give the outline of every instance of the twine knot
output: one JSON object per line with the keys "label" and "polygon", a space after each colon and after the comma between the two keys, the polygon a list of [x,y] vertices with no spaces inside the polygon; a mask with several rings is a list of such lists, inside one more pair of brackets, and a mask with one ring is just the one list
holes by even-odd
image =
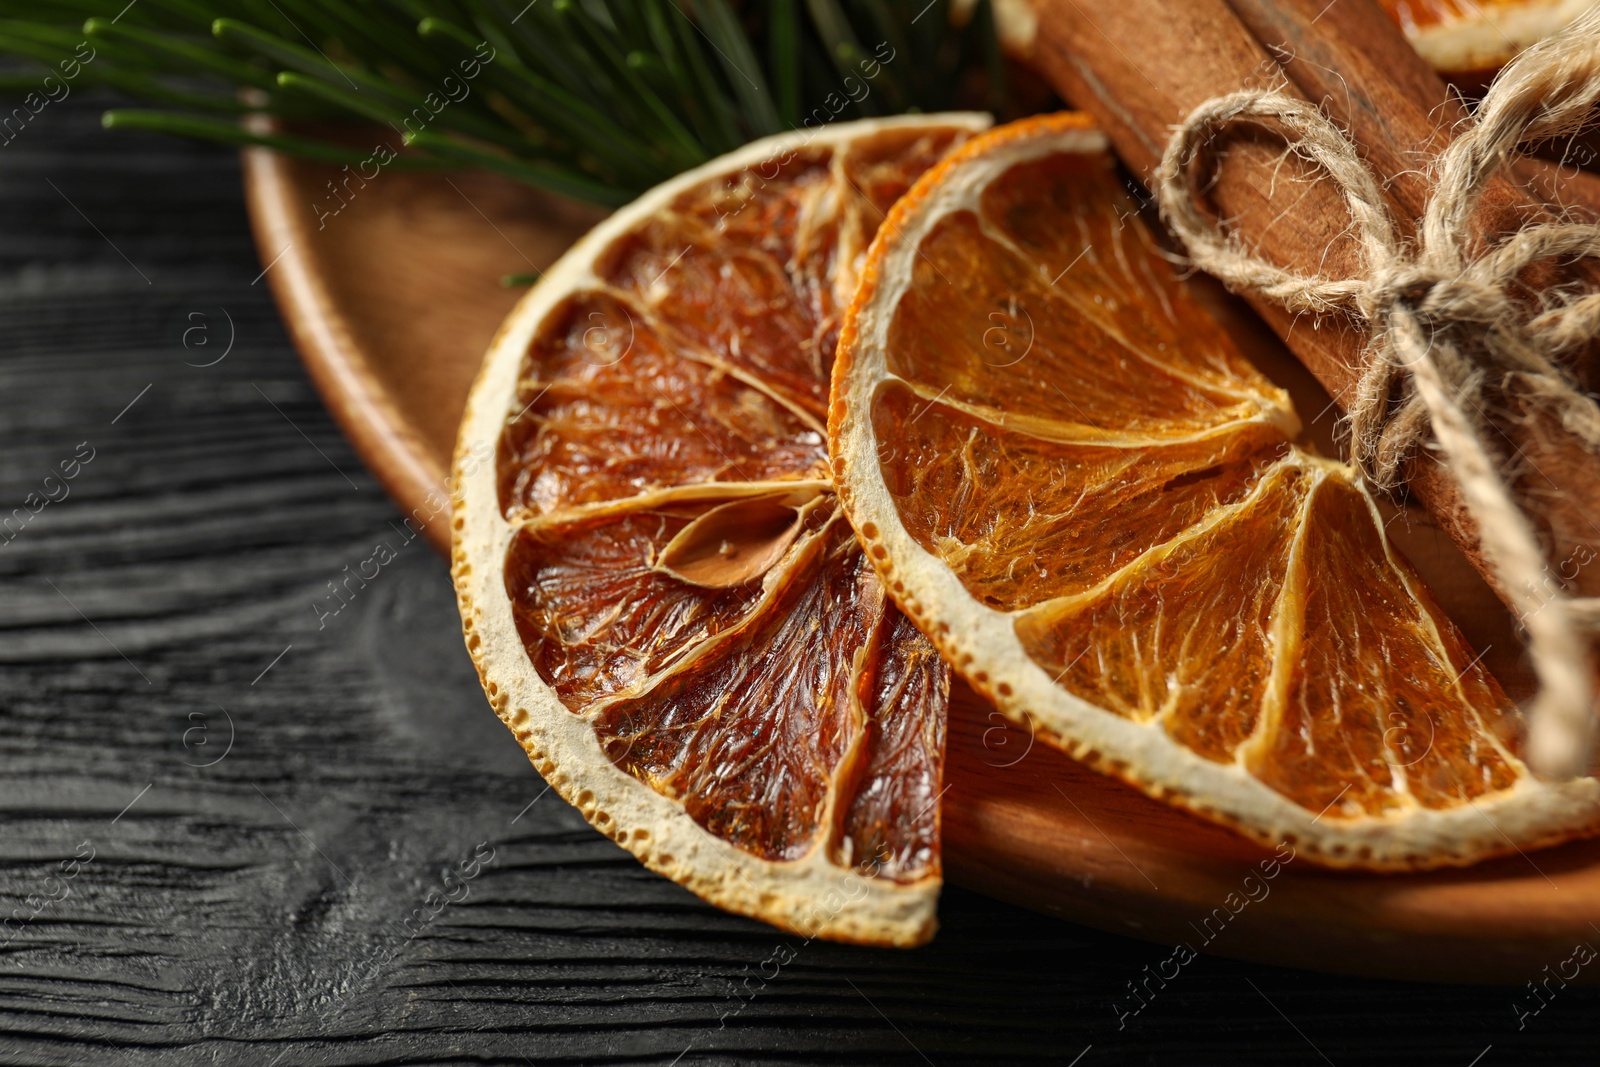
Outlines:
{"label": "twine knot", "polygon": [[[1571,136],[1586,125],[1600,96],[1600,8],[1514,59],[1493,82],[1469,126],[1439,157],[1432,192],[1415,242],[1400,242],[1376,178],[1347,137],[1316,107],[1280,91],[1249,90],[1214,98],[1192,111],[1170,141],[1153,181],[1163,219],[1186,247],[1193,262],[1232,289],[1250,291],[1297,313],[1346,316],[1368,329],[1360,377],[1344,403],[1353,460],[1370,483],[1385,491],[1399,486],[1406,463],[1420,446],[1431,444],[1455,479],[1497,583],[1524,625],[1540,690],[1530,710],[1530,759],[1540,774],[1565,777],[1587,772],[1594,733],[1594,681],[1589,640],[1600,628],[1600,598],[1550,594],[1544,553],[1535,524],[1518,503],[1485,438],[1491,427],[1484,411],[1487,392],[1549,415],[1594,455],[1600,458],[1600,409],[1557,361],[1600,337],[1600,293],[1558,289],[1530,295],[1518,281],[1535,262],[1600,256],[1600,225],[1566,222],[1535,223],[1480,249],[1471,228],[1482,194],[1529,142]],[[1338,279],[1296,274],[1242,249],[1200,210],[1192,165],[1204,144],[1232,125],[1267,120],[1283,133],[1289,149],[1324,171],[1344,198],[1362,257],[1356,277]]]}

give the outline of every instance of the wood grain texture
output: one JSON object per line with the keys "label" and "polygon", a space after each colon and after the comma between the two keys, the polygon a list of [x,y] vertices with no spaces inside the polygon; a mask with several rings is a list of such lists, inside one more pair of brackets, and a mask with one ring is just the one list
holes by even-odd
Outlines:
{"label": "wood grain texture", "polygon": [[[295,337],[333,339],[300,347],[313,374],[368,465],[381,473],[414,461],[394,452],[398,441],[420,449],[421,467],[443,473],[452,443],[451,425],[481,358],[480,339],[491,336],[507,302],[489,267],[479,267],[480,284],[468,288],[451,272],[507,256],[505,236],[515,225],[531,241],[549,201],[481,176],[469,200],[458,178],[410,176],[403,183],[376,182],[322,232],[313,230],[318,195],[332,169],[255,151],[246,157],[247,186],[262,259]],[[1195,928],[1271,853],[1084,768],[1031,740],[963,686],[956,686],[948,735],[947,790],[942,801],[947,872],[952,881],[1025,906],[1168,943],[1202,936]],[[1286,868],[1268,896],[1228,923],[1228,936],[1206,941],[1206,950],[1265,961],[1392,977],[1504,982],[1538,967],[1600,921],[1600,841],[1540,855],[1535,868],[1519,856],[1460,871],[1405,877],[1323,873],[1303,863]],[[1419,512],[1395,524],[1436,588],[1502,677],[1517,682],[1517,642],[1502,611],[1461,558],[1438,550],[1442,534]],[[1254,324],[1251,353],[1294,392],[1296,404],[1306,413],[1332,410],[1327,397],[1272,337]],[[427,253],[395,219],[410,218],[420,201],[436,214],[429,227],[458,244],[447,252]],[[393,290],[333,284],[343,277],[392,274],[396,262],[410,272]],[[381,350],[348,342],[381,320],[391,339]],[[401,510],[426,518],[431,510],[424,495],[401,485]],[[1331,419],[1313,425],[1317,447],[1332,452]],[[398,374],[373,359],[430,368],[427,377]],[[1217,303],[1242,332],[1251,325],[1234,304]],[[415,296],[447,289],[457,294],[448,305]],[[550,232],[562,234],[569,213],[553,214]],[[1560,883],[1540,873],[1553,862],[1565,873]],[[560,251],[547,236],[538,247],[551,259]],[[405,420],[399,413],[430,409],[426,419]],[[411,431],[416,424],[434,426],[431,437]],[[510,208],[503,224],[487,208]],[[345,387],[366,382],[367,393]]]}
{"label": "wood grain texture", "polygon": [[[458,638],[445,565],[417,544],[321,631],[310,605],[400,519],[318,401],[258,276],[232,153],[99,130],[97,99],[76,96],[45,111],[0,157],[0,508],[5,515],[84,439],[98,450],[67,496],[0,549],[0,914],[22,907],[84,840],[97,849],[70,889],[0,946],[0,1063],[23,1065],[679,1064],[1069,1064],[1176,1064],[1473,1063],[1579,1062],[1592,1046],[1596,993],[1565,988],[1520,1031],[1512,1007],[1519,991],[1346,979],[1201,956],[1120,1028],[1112,1006],[1172,949],[1104,934],[950,888],[935,943],[910,954],[808,944],[753,998],[735,994],[786,939],[760,924],[722,914],[640,867],[544,788],[484,703]],[[479,842],[497,858],[414,939],[396,925]],[[204,320],[215,345],[225,336],[224,308],[238,327],[233,351],[215,367],[182,333]],[[220,707],[233,716],[233,749],[210,768],[229,734]]]}

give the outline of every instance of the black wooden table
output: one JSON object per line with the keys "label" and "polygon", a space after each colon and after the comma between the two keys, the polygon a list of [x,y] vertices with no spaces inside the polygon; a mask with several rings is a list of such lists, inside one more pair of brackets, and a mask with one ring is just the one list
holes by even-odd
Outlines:
{"label": "black wooden table", "polygon": [[1171,948],[1107,935],[947,888],[936,942],[910,953],[811,943],[718,911],[641,867],[546,789],[485,703],[462,646],[445,563],[414,541],[338,615],[318,619],[330,582],[403,533],[396,513],[331,424],[283,333],[247,232],[236,157],[222,150],[98,130],[98,100],[81,93],[36,115],[0,153],[0,790],[0,1062],[21,1064],[788,1063],[1314,1064],[1595,1062],[1596,994],[1561,988],[1535,1016],[1528,990],[1417,986],[1292,972],[1202,956],[1138,1006],[1129,988],[1171,955]]}

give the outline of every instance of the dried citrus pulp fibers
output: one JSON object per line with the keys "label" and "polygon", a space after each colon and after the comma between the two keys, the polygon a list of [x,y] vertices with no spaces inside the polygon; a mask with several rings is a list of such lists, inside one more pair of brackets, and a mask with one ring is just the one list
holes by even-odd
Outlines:
{"label": "dried citrus pulp fibers", "polygon": [[1595,0],[1379,0],[1387,12],[1398,23],[1415,49],[1437,70],[1449,73],[1489,72],[1500,68],[1521,50],[1558,31],[1592,7]]}
{"label": "dried citrus pulp fibers", "polygon": [[1025,120],[973,140],[917,182],[878,232],[844,326],[835,367],[829,428],[836,482],[848,513],[892,595],[976,688],[1084,761],[1268,843],[1286,840],[1325,863],[1396,869],[1459,863],[1584,832],[1600,819],[1600,784],[1591,778],[1550,785],[1532,778],[1522,761],[1519,714],[1385,538],[1381,521],[1352,468],[1294,446],[1298,422],[1285,393],[1262,376],[1196,302],[1123,192],[1100,134],[1077,115]]}
{"label": "dried citrus pulp fibers", "polygon": [[458,446],[453,566],[468,644],[491,702],[553,787],[641,860],[716,904],[811,935],[906,945],[931,937],[940,878],[938,805],[948,673],[932,647],[889,600],[836,503],[828,471],[825,434],[827,391],[838,328],[866,247],[884,213],[922,171],[989,121],[983,116],[949,115],[842,124],[761,141],[662,185],[598,226],[541,279],[502,327],[471,394]]}

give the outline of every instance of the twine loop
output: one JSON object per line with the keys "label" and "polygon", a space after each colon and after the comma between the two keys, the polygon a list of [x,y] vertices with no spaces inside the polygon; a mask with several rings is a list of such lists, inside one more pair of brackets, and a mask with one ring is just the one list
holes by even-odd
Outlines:
{"label": "twine loop", "polygon": [[[1535,293],[1519,280],[1535,263],[1600,256],[1600,225],[1560,221],[1535,223],[1481,248],[1473,235],[1472,222],[1486,188],[1514,162],[1523,144],[1574,135],[1589,122],[1600,95],[1600,8],[1515,58],[1493,82],[1467,129],[1438,157],[1432,192],[1415,242],[1401,242],[1375,177],[1349,139],[1319,109],[1282,91],[1248,90],[1214,98],[1194,110],[1172,136],[1153,181],[1163,220],[1184,244],[1193,263],[1234,289],[1252,292],[1298,314],[1347,316],[1368,329],[1361,372],[1346,409],[1353,459],[1369,482],[1383,491],[1396,488],[1407,460],[1430,440],[1456,482],[1494,577],[1523,624],[1540,689],[1530,708],[1530,760],[1545,776],[1566,777],[1589,771],[1595,698],[1590,639],[1600,630],[1600,598],[1569,596],[1550,575],[1536,525],[1518,502],[1485,437],[1493,431],[1484,409],[1488,392],[1525,412],[1553,419],[1596,458],[1600,458],[1600,409],[1558,361],[1600,337],[1600,294],[1559,287]],[[1243,249],[1201,211],[1192,164],[1216,134],[1243,123],[1268,124],[1283,134],[1289,150],[1323,170],[1343,197],[1362,259],[1355,277],[1328,278],[1286,270]]]}

